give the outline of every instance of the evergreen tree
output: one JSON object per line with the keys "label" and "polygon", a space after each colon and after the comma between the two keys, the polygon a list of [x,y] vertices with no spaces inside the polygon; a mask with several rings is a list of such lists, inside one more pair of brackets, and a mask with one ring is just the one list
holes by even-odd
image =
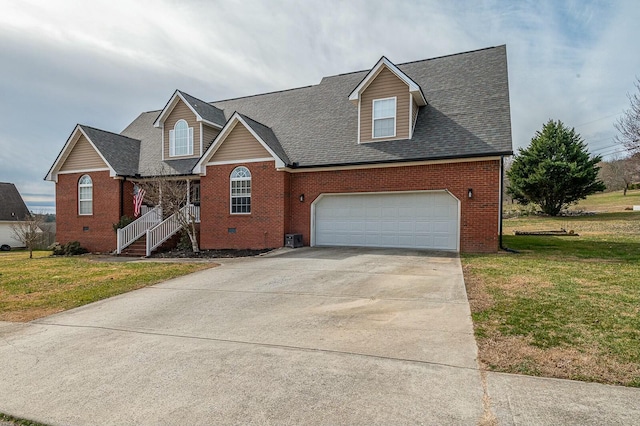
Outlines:
{"label": "evergreen tree", "polygon": [[556,217],[562,209],[592,194],[606,189],[604,183],[598,179],[598,164],[601,160],[600,156],[590,157],[585,143],[574,129],[569,129],[560,121],[551,120],[543,126],[542,131],[537,131],[528,148],[519,150],[510,169],[507,173],[510,183],[508,189],[513,198],[524,204],[533,203],[539,205],[543,212]]}

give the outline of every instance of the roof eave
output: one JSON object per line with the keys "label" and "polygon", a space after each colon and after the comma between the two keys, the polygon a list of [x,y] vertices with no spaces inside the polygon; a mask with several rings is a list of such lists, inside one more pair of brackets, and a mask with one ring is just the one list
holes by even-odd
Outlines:
{"label": "roof eave", "polygon": [[496,152],[471,154],[465,155],[458,155],[434,157],[428,157],[408,158],[396,160],[386,160],[372,161],[356,162],[334,163],[316,165],[312,164],[306,165],[297,165],[292,169],[306,169],[319,168],[342,167],[356,166],[377,165],[400,163],[452,160],[475,159],[485,157],[500,157],[513,155],[513,151],[498,151]]}
{"label": "roof eave", "polygon": [[278,156],[243,118],[236,110],[223,127],[212,143],[192,169],[192,173],[202,175],[206,174],[206,163],[219,147],[230,132],[232,126],[239,122],[244,126],[269,153],[274,158],[275,162],[276,168],[280,169],[286,167],[287,163]]}

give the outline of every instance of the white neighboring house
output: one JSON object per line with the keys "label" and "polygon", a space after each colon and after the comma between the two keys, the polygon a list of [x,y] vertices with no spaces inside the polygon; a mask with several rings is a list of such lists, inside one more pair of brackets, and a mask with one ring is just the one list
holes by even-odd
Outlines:
{"label": "white neighboring house", "polygon": [[24,244],[20,241],[16,240],[11,226],[21,221],[31,214],[14,184],[0,182],[0,245],[8,245],[13,248],[24,247]]}

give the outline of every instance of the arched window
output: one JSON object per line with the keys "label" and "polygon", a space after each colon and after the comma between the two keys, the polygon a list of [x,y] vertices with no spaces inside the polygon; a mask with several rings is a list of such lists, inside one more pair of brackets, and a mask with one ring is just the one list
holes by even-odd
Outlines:
{"label": "arched window", "polygon": [[193,128],[188,126],[187,122],[182,119],[177,121],[173,129],[169,130],[170,146],[170,156],[176,156],[193,155]]}
{"label": "arched window", "polygon": [[231,214],[247,214],[251,213],[251,173],[245,166],[235,167],[231,174],[230,181]]}
{"label": "arched window", "polygon": [[84,175],[79,179],[78,186],[78,196],[79,204],[78,209],[79,215],[92,215],[92,211],[93,189],[92,179],[88,175]]}

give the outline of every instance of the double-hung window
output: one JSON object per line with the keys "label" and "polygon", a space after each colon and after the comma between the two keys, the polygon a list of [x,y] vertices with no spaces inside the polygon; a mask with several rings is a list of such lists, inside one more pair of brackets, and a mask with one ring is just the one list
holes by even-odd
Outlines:
{"label": "double-hung window", "polygon": [[396,133],[396,97],[373,100],[373,138],[395,137]]}
{"label": "double-hung window", "polygon": [[78,211],[79,215],[92,215],[92,210],[93,190],[92,179],[87,175],[83,175],[78,182]]}
{"label": "double-hung window", "polygon": [[245,166],[239,166],[232,171],[230,179],[230,187],[231,214],[251,214],[251,173]]}
{"label": "double-hung window", "polygon": [[187,122],[182,119],[177,121],[173,129],[169,130],[170,148],[170,156],[178,156],[193,155],[193,128],[188,126]]}

